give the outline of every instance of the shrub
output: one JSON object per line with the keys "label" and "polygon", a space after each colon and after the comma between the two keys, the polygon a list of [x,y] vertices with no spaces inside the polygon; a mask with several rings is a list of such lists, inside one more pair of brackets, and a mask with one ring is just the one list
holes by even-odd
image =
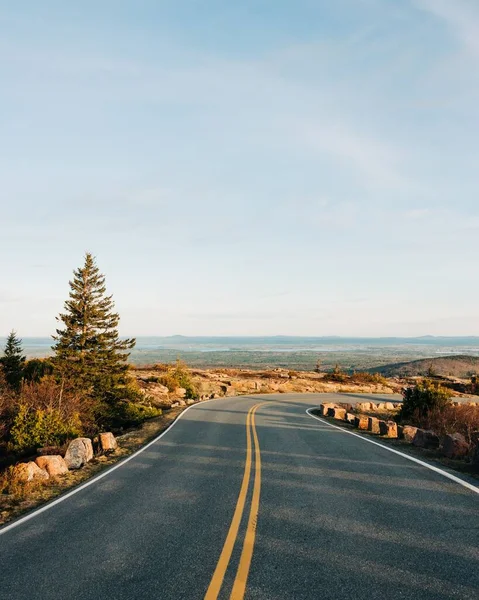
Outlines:
{"label": "shrub", "polygon": [[53,362],[49,359],[31,359],[25,362],[23,371],[23,375],[24,381],[30,382],[34,382],[38,383],[43,377],[52,375],[54,370],[54,366]]}
{"label": "shrub", "polygon": [[366,384],[380,384],[387,385],[387,380],[382,376],[378,373],[360,372],[355,372],[351,377],[351,381],[361,384],[361,383]]}
{"label": "shrub", "polygon": [[185,397],[189,399],[197,399],[199,396],[198,391],[192,379],[189,371],[185,363],[178,359],[174,368],[170,368],[168,372],[158,378],[158,382],[167,387],[170,392],[174,392],[178,388],[184,388],[186,391]]}
{"label": "shrub", "polygon": [[199,398],[199,394],[197,389],[193,381],[190,380],[185,382],[180,386],[182,387],[186,390],[185,397],[187,399],[191,399],[196,400]]}
{"label": "shrub", "polygon": [[335,368],[332,372],[326,374],[323,378],[323,380],[329,382],[364,384],[378,384],[387,385],[387,381],[383,376],[378,373],[372,374],[368,372],[355,372],[350,375],[342,370],[337,364]]}
{"label": "shrub", "polygon": [[479,406],[464,405],[454,406],[450,404],[442,408],[434,408],[428,411],[427,414],[422,416],[418,414],[414,417],[417,425],[426,429],[430,429],[440,436],[453,433],[461,433],[470,444],[472,440],[472,433],[479,430]]}
{"label": "shrub", "polygon": [[101,427],[110,429],[115,432],[121,431],[127,428],[135,427],[141,424],[146,420],[155,417],[159,416],[163,413],[161,409],[141,404],[131,402],[127,400],[121,400],[116,402],[114,406],[108,405],[104,406],[103,412],[97,416],[97,422]]}
{"label": "shrub", "polygon": [[114,403],[116,399],[123,401],[127,400],[134,403],[143,401],[144,396],[142,391],[136,380],[132,378],[127,380],[124,384],[119,384],[112,388],[106,395],[107,402]]}
{"label": "shrub", "polygon": [[416,419],[421,419],[427,417],[428,413],[432,411],[440,411],[449,405],[451,398],[451,392],[439,384],[426,379],[419,382],[413,387],[406,388],[403,392],[403,403],[398,418],[401,421]]}
{"label": "shrub", "polygon": [[169,392],[172,392],[179,387],[180,387],[178,380],[170,373],[171,374],[166,374],[159,377],[157,382],[166,387],[167,387]]}
{"label": "shrub", "polygon": [[10,432],[10,442],[14,451],[21,453],[32,451],[39,447],[57,445],[62,445],[67,439],[76,437],[81,434],[82,430],[81,422],[78,414],[73,414],[66,420],[58,410],[54,408],[44,409],[33,409],[25,404],[20,404]]}
{"label": "shrub", "polygon": [[127,380],[125,384],[115,386],[107,393],[103,399],[95,402],[93,415],[94,415],[93,425],[95,429],[94,433],[102,429],[110,429],[118,431],[139,425],[147,419],[157,416],[162,413],[156,409],[144,404],[146,398],[138,384],[133,378]]}
{"label": "shrub", "polygon": [[339,365],[336,365],[333,371],[326,374],[323,378],[324,381],[333,382],[343,383],[349,380],[350,378],[340,367]]}
{"label": "shrub", "polygon": [[10,466],[0,474],[0,494],[9,494],[16,502],[31,498],[32,494],[39,492],[46,485],[48,480],[40,479],[34,479],[31,481],[27,481],[19,480],[16,476],[14,466]]}
{"label": "shrub", "polygon": [[24,382],[18,395],[10,393],[6,390],[2,390],[0,381],[0,441],[10,451],[22,454],[43,445],[60,445],[70,437],[74,437],[80,434],[86,425],[93,417],[88,417],[90,398],[82,399],[79,395],[72,392],[67,386],[57,382],[51,377],[45,377],[39,382]]}
{"label": "shrub", "polygon": [[14,392],[7,383],[2,370],[0,367],[0,445],[4,443],[8,437],[15,411],[15,406],[16,398]]}

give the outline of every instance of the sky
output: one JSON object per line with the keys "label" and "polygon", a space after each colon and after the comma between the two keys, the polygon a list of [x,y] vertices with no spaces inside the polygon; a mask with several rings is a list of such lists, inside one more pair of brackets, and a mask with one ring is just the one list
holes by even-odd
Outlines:
{"label": "sky", "polygon": [[0,336],[15,328],[21,337],[52,335],[69,290],[68,282],[87,250],[95,255],[121,317],[120,332],[125,335],[345,335],[350,336],[479,335],[479,2],[475,0],[290,0],[84,0],[80,3],[46,0],[0,1]]}

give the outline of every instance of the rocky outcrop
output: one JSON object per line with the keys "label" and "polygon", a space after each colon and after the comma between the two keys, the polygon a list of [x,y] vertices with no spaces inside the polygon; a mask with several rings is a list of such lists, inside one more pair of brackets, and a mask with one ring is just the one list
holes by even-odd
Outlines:
{"label": "rocky outcrop", "polygon": [[460,458],[468,455],[470,450],[470,446],[463,435],[459,433],[455,433],[451,434],[445,435],[442,441],[442,451],[445,456],[449,458]]}
{"label": "rocky outcrop", "polygon": [[65,461],[69,469],[79,469],[93,458],[93,448],[91,440],[88,438],[77,438],[69,444],[65,457]]}
{"label": "rocky outcrop", "polygon": [[49,478],[49,475],[47,471],[41,468],[34,462],[30,462],[26,463],[20,463],[16,465],[13,469],[13,477],[16,481],[29,482],[35,480],[45,480]]}
{"label": "rocky outcrop", "polygon": [[[256,393],[333,393],[347,389],[352,392],[363,393],[389,393],[400,389],[398,384],[392,382],[387,384],[365,384],[352,381],[344,382],[331,382],[323,373],[311,372],[298,372],[294,374],[287,369],[258,370],[248,369],[213,369],[191,369],[190,373],[192,381],[197,390],[200,397],[211,398],[214,393],[219,397]],[[143,392],[155,406],[159,405],[168,407],[181,397],[175,391],[170,391],[160,383],[166,375],[165,369],[160,367],[153,367],[149,369],[141,368],[135,372],[138,383]],[[367,409],[361,409],[360,412],[371,410],[371,406]]]}
{"label": "rocky outcrop", "polygon": [[156,384],[149,384],[146,389],[148,393],[148,395],[151,395],[155,397],[168,397],[169,392],[168,387],[158,383],[154,383]]}
{"label": "rocky outcrop", "polygon": [[37,457],[35,461],[38,466],[46,471],[50,477],[62,475],[68,472],[68,467],[66,462],[62,456],[58,455],[48,455],[44,456]]}
{"label": "rocky outcrop", "polygon": [[111,432],[99,433],[99,450],[104,453],[108,453],[113,452],[117,449],[118,445],[116,440],[114,436]]}
{"label": "rocky outcrop", "polygon": [[422,448],[429,449],[438,449],[440,441],[439,438],[433,431],[420,429],[418,428],[412,442],[415,446]]}

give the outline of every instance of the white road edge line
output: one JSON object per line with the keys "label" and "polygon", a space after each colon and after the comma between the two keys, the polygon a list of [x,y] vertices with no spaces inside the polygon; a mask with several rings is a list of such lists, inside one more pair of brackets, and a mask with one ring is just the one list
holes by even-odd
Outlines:
{"label": "white road edge line", "polygon": [[121,467],[153,445],[169,432],[190,409],[203,405],[207,403],[216,401],[217,399],[206,400],[190,406],[180,413],[176,419],[159,435],[149,442],[144,446],[129,456],[105,471],[82,484],[71,491],[64,494],[40,508],[13,522],[0,528],[0,536],[42,513],[47,511],[71,497],[86,488],[107,476],[117,469]]}
{"label": "white road edge line", "polygon": [[349,430],[330,423],[327,421],[315,415],[311,414],[311,410],[317,407],[313,407],[306,410],[305,412],[311,417],[331,427],[339,430],[344,433],[352,435],[366,442],[370,443],[418,464],[439,474],[447,478],[477,494],[479,494],[479,487],[476,486],[439,468],[425,462],[421,460],[394,449],[370,439],[364,436],[353,432]]}

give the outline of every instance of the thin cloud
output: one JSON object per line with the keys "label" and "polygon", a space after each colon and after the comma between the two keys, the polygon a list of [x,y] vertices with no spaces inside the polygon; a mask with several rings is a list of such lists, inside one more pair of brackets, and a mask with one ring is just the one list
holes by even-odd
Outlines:
{"label": "thin cloud", "polygon": [[467,49],[469,53],[479,60],[479,4],[462,0],[415,0],[415,4],[420,8],[432,14],[436,17],[442,20],[449,26],[463,46]]}
{"label": "thin cloud", "polygon": [[[314,152],[327,157],[346,173],[357,172],[368,187],[397,189],[411,186],[411,177],[402,172],[400,166],[402,151],[386,137],[360,127],[360,116],[352,109],[338,107],[344,96],[344,88],[336,89],[330,85],[321,86],[321,80],[312,82],[308,74],[303,78],[281,75],[281,53],[256,60],[229,60],[199,52],[193,61],[191,54],[182,47],[168,53],[181,57],[167,66],[160,67],[146,62],[118,60],[102,54],[81,56],[75,53],[61,55],[48,49],[34,53],[20,47],[17,51],[11,42],[8,54],[23,67],[36,61],[36,69],[55,75],[55,85],[73,94],[76,86],[82,86],[74,96],[80,105],[82,96],[100,102],[105,95],[114,90],[119,102],[147,100],[151,103],[175,102],[207,115],[203,119],[210,138],[219,141],[230,135],[241,143],[291,147],[293,144],[306,154]],[[285,59],[289,65],[293,56],[297,67],[301,67],[305,54],[314,54],[315,49],[300,44],[295,55],[294,47],[290,47]],[[154,189],[130,201],[140,205],[154,203],[163,190]],[[307,108],[299,113],[305,116],[298,118],[298,105]],[[348,96],[352,97],[356,91],[352,89]]]}
{"label": "thin cloud", "polygon": [[319,118],[306,121],[294,120],[290,121],[290,132],[310,148],[322,154],[338,160],[344,165],[357,171],[369,185],[376,187],[402,188],[411,185],[411,180],[401,174],[397,165],[399,161],[398,150],[386,141],[361,132],[345,120],[340,120],[329,115],[326,119]]}

